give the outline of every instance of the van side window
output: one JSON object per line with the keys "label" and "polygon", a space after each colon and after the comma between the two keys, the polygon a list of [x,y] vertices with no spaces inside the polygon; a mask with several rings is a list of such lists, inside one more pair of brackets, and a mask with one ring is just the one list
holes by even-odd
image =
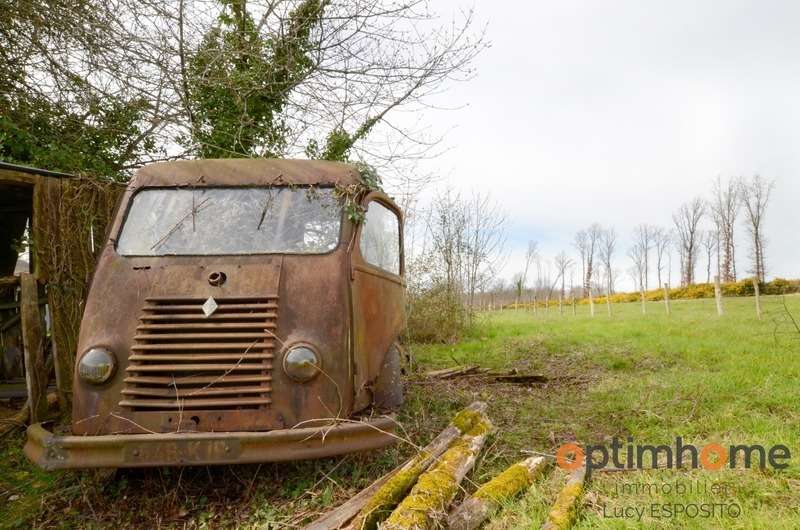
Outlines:
{"label": "van side window", "polygon": [[360,237],[360,247],[361,253],[366,262],[391,273],[400,275],[400,244],[399,219],[395,213],[377,201],[369,203]]}

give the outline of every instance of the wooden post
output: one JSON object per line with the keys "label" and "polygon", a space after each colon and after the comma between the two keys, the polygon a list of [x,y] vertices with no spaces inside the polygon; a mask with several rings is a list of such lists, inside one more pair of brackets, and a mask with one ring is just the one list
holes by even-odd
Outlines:
{"label": "wooden post", "polygon": [[548,315],[549,313],[549,296],[548,294],[545,298],[545,311]]}
{"label": "wooden post", "polygon": [[646,294],[643,288],[640,292],[641,301],[642,315],[646,314]]}
{"label": "wooden post", "polygon": [[760,300],[760,289],[758,277],[754,277],[752,281],[753,281],[754,291],[755,296],[756,314],[758,319],[761,320],[762,316],[762,310]]}
{"label": "wooden post", "polygon": [[593,296],[591,285],[588,289],[589,302],[590,308],[590,316],[593,317],[595,316],[595,310]]}
{"label": "wooden post", "polygon": [[560,292],[559,297],[559,313],[562,317],[563,315],[563,296]]}
{"label": "wooden post", "polygon": [[533,309],[534,315],[537,315],[538,313],[537,302],[537,298],[535,293],[534,292],[533,299]]}
{"label": "wooden post", "polygon": [[669,294],[669,285],[668,283],[664,283],[663,290],[664,288],[664,298],[666,313],[668,316],[671,315],[670,301]]}
{"label": "wooden post", "polygon": [[69,407],[71,392],[71,366],[64,366],[64,359],[59,355],[55,341],[51,341],[52,354],[54,369],[56,388],[56,392],[59,408],[63,412],[68,411]]}
{"label": "wooden post", "polygon": [[610,299],[611,293],[610,295],[610,290],[607,291],[606,300],[607,312],[609,317],[613,316],[612,315],[612,308]]}
{"label": "wooden post", "polygon": [[572,310],[573,316],[577,316],[576,303],[575,297],[573,292],[571,296],[571,300]]}
{"label": "wooden post", "polygon": [[20,307],[24,352],[24,363],[31,423],[37,423],[43,420],[47,410],[47,383],[48,375],[46,371],[44,357],[44,335],[39,304],[38,285],[34,276],[28,273],[22,273],[20,280],[21,291],[20,300]]}
{"label": "wooden post", "polygon": [[715,290],[715,295],[717,311],[718,315],[721,316],[724,314],[722,302],[722,295],[721,288],[720,279],[718,275],[716,275],[714,280],[715,280],[714,286]]}

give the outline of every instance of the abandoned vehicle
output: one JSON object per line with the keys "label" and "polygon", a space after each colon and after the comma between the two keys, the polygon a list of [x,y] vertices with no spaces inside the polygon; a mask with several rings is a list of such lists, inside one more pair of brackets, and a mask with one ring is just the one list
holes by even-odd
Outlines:
{"label": "abandoned vehicle", "polygon": [[25,454],[43,468],[126,467],[264,462],[321,457],[381,447],[393,442],[394,419],[388,413],[402,402],[398,338],[404,325],[402,215],[397,205],[382,191],[367,185],[356,167],[334,162],[245,159],[181,161],[153,164],[139,170],[123,195],[94,272],[80,328],[74,375],[72,425],[58,433],[47,423],[30,426]]}

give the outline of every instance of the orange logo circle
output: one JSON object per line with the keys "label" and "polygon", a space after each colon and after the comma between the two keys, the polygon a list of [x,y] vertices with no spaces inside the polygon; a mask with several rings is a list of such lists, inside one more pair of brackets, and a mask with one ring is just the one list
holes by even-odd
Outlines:
{"label": "orange logo circle", "polygon": [[[704,446],[700,453],[700,462],[705,469],[712,470],[720,470],[728,461],[728,454],[723,446],[719,444],[714,443]],[[711,454],[717,454],[717,459],[714,463],[709,458]]]}
{"label": "orange logo circle", "polygon": [[[572,443],[567,443],[559,447],[556,454],[556,461],[558,466],[564,470],[571,471],[584,466],[585,456],[584,450],[579,445]],[[573,458],[569,458],[571,454]]]}

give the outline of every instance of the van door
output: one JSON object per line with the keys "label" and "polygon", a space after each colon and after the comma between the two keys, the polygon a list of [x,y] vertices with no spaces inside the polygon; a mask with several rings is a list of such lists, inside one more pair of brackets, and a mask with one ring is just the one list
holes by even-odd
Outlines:
{"label": "van door", "polygon": [[363,203],[366,209],[365,220],[358,227],[351,257],[352,275],[353,337],[355,410],[361,410],[372,403],[372,386],[380,371],[386,354],[397,339],[405,326],[404,269],[402,218],[398,207],[383,193],[373,192],[366,197]]}

